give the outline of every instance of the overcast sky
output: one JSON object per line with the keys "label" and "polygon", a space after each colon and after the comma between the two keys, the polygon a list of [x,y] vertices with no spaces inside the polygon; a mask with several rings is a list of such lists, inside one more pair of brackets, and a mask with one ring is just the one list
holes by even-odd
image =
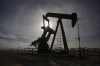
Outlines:
{"label": "overcast sky", "polygon": [[[61,13],[68,14],[72,14],[70,13],[76,12],[79,19],[79,21],[78,19],[80,29],[81,45],[83,47],[100,47],[100,1],[98,0],[0,0],[0,48],[13,48],[22,47],[26,47],[26,46],[31,44],[31,42],[41,37],[43,30],[41,29],[42,23],[42,15],[44,15],[48,12]],[[67,20],[64,19],[63,22],[66,34],[66,37],[68,42],[68,46],[71,47],[77,47],[78,45],[78,40],[75,38],[79,37],[77,35],[77,24],[73,29],[71,26],[71,21]],[[52,19],[51,17],[51,23],[53,30],[56,25],[56,23],[57,19]],[[50,41],[52,40],[51,38]]]}

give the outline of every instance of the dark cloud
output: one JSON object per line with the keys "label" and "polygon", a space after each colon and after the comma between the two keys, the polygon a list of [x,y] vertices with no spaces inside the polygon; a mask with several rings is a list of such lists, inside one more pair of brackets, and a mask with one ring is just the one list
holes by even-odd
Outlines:
{"label": "dark cloud", "polygon": [[3,39],[13,41],[19,41],[27,43],[30,41],[29,39],[21,35],[7,34],[9,33],[4,34],[6,33],[0,33],[0,39]]}

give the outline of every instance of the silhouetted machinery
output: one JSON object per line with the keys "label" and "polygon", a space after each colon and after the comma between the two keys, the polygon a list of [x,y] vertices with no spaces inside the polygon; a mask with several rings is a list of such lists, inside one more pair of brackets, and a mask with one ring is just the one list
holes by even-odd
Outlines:
{"label": "silhouetted machinery", "polygon": [[[41,37],[33,42],[32,43],[31,45],[35,45],[34,46],[38,45],[38,53],[47,53],[51,52],[54,44],[55,38],[57,33],[58,27],[60,24],[62,35],[64,48],[64,52],[68,54],[69,52],[68,45],[67,47],[67,42],[65,34],[64,29],[62,22],[62,19],[70,19],[72,22],[72,27],[74,27],[76,23],[77,19],[77,14],[76,13],[68,14],[54,13],[48,13],[45,15],[43,15],[43,26],[41,27],[44,31]],[[49,21],[48,17],[51,17],[58,18],[58,23],[57,21],[56,29],[54,30],[50,28]],[[51,35],[51,34],[55,34],[53,36],[52,42],[50,48],[49,47],[48,43],[46,42],[48,42]],[[48,25],[46,28],[45,25],[45,20],[48,21]]]}

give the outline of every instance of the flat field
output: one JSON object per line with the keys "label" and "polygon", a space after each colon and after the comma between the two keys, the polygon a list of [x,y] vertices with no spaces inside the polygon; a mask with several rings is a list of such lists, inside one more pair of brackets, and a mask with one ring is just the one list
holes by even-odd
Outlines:
{"label": "flat field", "polygon": [[100,57],[98,56],[90,56],[85,58],[81,58],[68,56],[63,55],[65,56],[59,55],[60,56],[56,55],[44,55],[46,54],[42,55],[40,54],[32,55],[28,55],[22,54],[24,55],[17,54],[17,53],[13,51],[9,51],[1,50],[0,53],[0,66],[100,66]]}

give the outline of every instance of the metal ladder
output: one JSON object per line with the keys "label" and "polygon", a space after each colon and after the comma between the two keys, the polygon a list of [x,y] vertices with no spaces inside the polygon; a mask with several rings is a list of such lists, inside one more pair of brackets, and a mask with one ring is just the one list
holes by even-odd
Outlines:
{"label": "metal ladder", "polygon": [[61,39],[62,35],[61,34],[61,29],[59,24],[57,32],[57,49],[59,49],[60,51],[61,47]]}

